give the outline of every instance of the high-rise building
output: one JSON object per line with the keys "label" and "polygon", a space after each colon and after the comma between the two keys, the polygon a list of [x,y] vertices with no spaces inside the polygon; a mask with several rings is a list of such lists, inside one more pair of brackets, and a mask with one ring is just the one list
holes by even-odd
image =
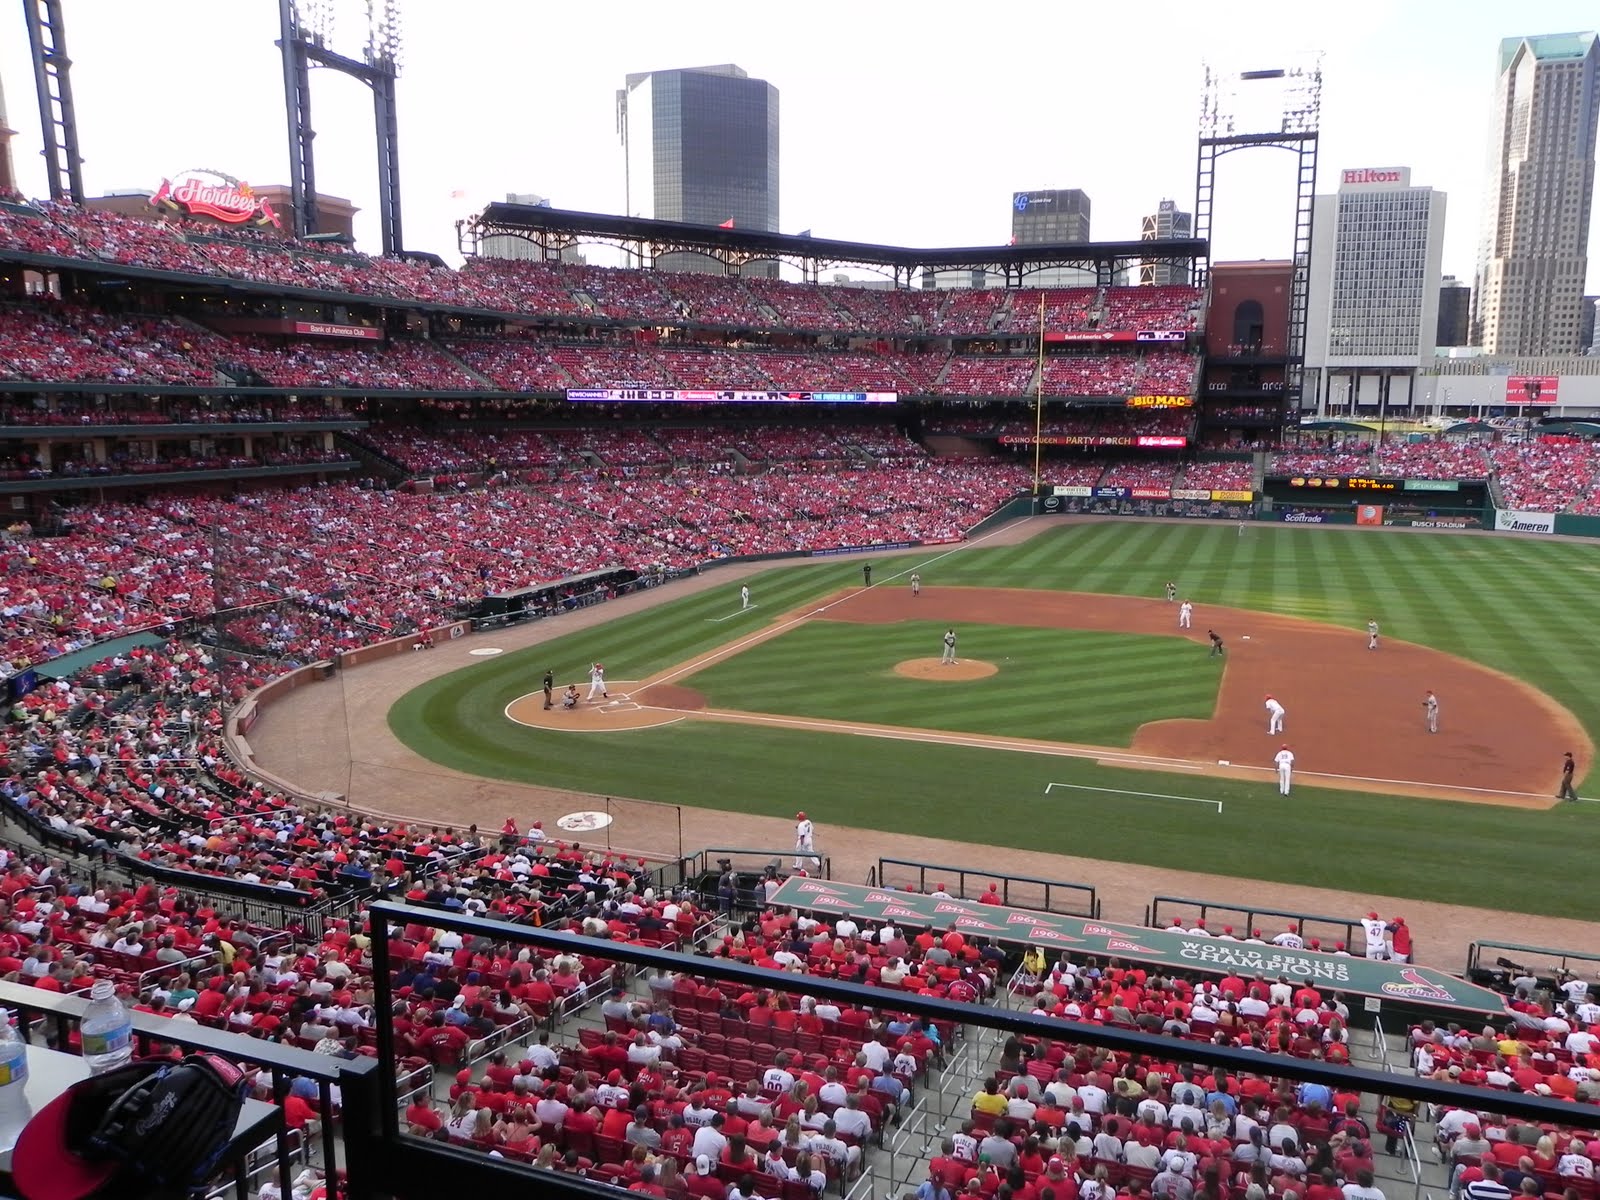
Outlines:
{"label": "high-rise building", "polygon": [[1592,32],[1503,39],[1492,115],[1485,216],[1472,302],[1471,341],[1489,355],[1539,356],[1577,353],[1595,170],[1595,142],[1600,105],[1600,39]]}
{"label": "high-rise building", "polygon": [[[1090,240],[1091,201],[1082,189],[1051,189],[1015,192],[1012,197],[1011,242],[1017,245],[1084,243]],[[1023,281],[1029,286],[1042,287],[1094,286],[1096,280],[1093,272],[1072,268],[1046,268],[1030,272]]]}
{"label": "high-rise building", "polygon": [[[1179,210],[1175,201],[1162,199],[1155,213],[1142,217],[1140,238],[1144,241],[1181,240],[1193,237],[1193,214]],[[1190,269],[1185,263],[1147,260],[1140,262],[1138,283],[1150,285],[1179,285],[1190,283]]]}
{"label": "high-rise building", "polygon": [[1469,345],[1471,286],[1453,276],[1445,275],[1441,281],[1439,294],[1436,347],[1456,347]]}
{"label": "high-rise building", "polygon": [[[1409,403],[1410,383],[1418,368],[1431,362],[1436,344],[1446,196],[1430,187],[1412,186],[1409,167],[1344,169],[1337,193],[1315,196],[1305,359],[1308,379],[1315,371],[1323,399],[1337,376],[1358,395],[1386,396],[1385,402],[1397,407]],[[1405,380],[1395,391],[1395,379]]]}
{"label": "high-rise building", "polygon": [[1595,353],[1596,307],[1600,302],[1600,296],[1586,295],[1583,299],[1581,310],[1579,353],[1587,355]]}
{"label": "high-rise building", "polygon": [[616,95],[618,129],[625,150],[627,214],[633,216],[714,226],[732,221],[734,228],[776,233],[779,227],[779,94],[777,88],[732,64],[631,74]]}
{"label": "high-rise building", "polygon": [[[482,238],[478,253],[481,257],[511,260],[532,261],[548,261],[542,248],[525,238],[511,235],[493,235]],[[506,193],[505,198],[506,203],[548,208],[552,204],[548,198],[533,193]],[[575,247],[567,247],[559,253],[559,262],[581,265],[587,261],[585,255]]]}
{"label": "high-rise building", "polygon": [[0,196],[7,195],[17,189],[13,158],[10,142],[16,131],[8,126],[3,85],[0,85]]}

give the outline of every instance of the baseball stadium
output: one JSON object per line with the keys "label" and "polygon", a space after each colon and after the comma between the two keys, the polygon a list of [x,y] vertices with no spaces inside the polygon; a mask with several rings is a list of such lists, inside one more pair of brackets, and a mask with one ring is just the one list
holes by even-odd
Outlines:
{"label": "baseball stadium", "polygon": [[[296,169],[283,190],[194,170],[140,196],[85,196],[65,124],[47,130],[48,199],[0,181],[0,488],[9,503],[0,604],[7,769],[0,795],[0,992],[28,1066],[0,1073],[1,1166],[18,1196],[411,1197],[467,1186],[722,1200],[997,1197],[1001,1200],[1594,1200],[1600,1148],[1600,905],[1591,886],[1597,697],[1591,607],[1600,571],[1600,400],[1590,359],[1332,385],[1307,368],[1310,220],[1280,262],[1214,262],[1205,220],[1181,238],[920,248],[497,202],[461,224],[461,267],[401,245],[398,183],[382,170],[383,254],[321,228],[301,79],[313,65],[354,74],[378,96],[380,163],[392,164],[394,59],[341,60],[285,0],[282,41]],[[1296,205],[1315,190],[1316,112],[1298,107],[1277,133],[1201,128],[1201,213],[1217,154],[1265,145],[1311,158]],[[59,2],[27,6],[41,88],[60,87]],[[885,287],[822,282],[837,267],[879,274]],[[593,247],[634,257],[626,268],[575,259]]]}

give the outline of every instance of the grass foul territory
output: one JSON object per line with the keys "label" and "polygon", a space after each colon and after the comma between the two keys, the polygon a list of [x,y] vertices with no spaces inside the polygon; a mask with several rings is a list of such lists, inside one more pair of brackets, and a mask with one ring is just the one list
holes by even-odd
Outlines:
{"label": "grass foul territory", "polygon": [[[786,817],[803,807],[815,821],[1264,879],[1592,919],[1600,916],[1600,898],[1572,882],[1586,875],[1595,805],[1568,805],[1542,812],[1308,786],[1283,799],[1266,772],[1259,781],[1153,772],[1075,759],[753,725],[687,721],[665,728],[580,737],[515,726],[504,717],[506,703],[537,688],[544,667],[554,666],[563,685],[600,658],[614,679],[643,679],[769,627],[780,616],[861,582],[856,563],[779,568],[748,580],[762,612],[717,622],[738,607],[737,586],[713,590],[453,673],[403,695],[389,712],[393,732],[427,759],[471,773],[595,792]],[[1171,522],[1063,524],[1016,546],[970,549],[938,558],[919,552],[877,564],[878,580],[922,562],[923,584],[1048,589],[1158,597],[1168,579],[1199,605],[1225,605],[1304,617],[1357,631],[1375,616],[1387,637],[1422,643],[1522,678],[1572,710],[1592,736],[1600,735],[1600,690],[1593,687],[1593,596],[1600,546],[1523,539],[1252,526],[1244,538],[1232,527]],[[1000,668],[989,678],[954,684],[894,677],[896,661],[938,655],[937,631],[922,624],[856,626],[823,620],[801,623],[675,680],[720,707],[1124,745],[1137,723],[1205,711],[1216,679],[1169,657],[1168,639],[999,627],[962,630],[962,653],[975,653],[979,632],[1000,648],[977,654]],[[1140,798],[1136,792],[1178,795],[1225,806]],[[1552,790],[1563,749],[1550,746]]]}

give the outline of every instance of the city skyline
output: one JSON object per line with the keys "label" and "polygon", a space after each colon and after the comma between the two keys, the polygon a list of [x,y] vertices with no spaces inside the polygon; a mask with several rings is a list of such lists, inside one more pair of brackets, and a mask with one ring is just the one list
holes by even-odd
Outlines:
{"label": "city skyline", "polygon": [[[1344,169],[1403,162],[1452,198],[1444,268],[1462,279],[1474,277],[1486,138],[1501,39],[1594,27],[1593,9],[1563,0],[1531,5],[1513,15],[1483,3],[1461,5],[1446,22],[1398,1],[1354,0],[1344,20],[1310,35],[1294,14],[1264,3],[1232,3],[1179,12],[1142,37],[1138,77],[1092,56],[1067,74],[1051,66],[1063,40],[1126,39],[1124,14],[1030,8],[1030,35],[909,28],[894,11],[822,2],[807,22],[782,29],[717,20],[710,5],[690,3],[668,15],[642,5],[613,4],[566,30],[497,0],[465,0],[453,6],[408,5],[400,95],[399,159],[409,247],[457,257],[454,221],[510,191],[537,191],[562,208],[623,212],[624,170],[616,139],[614,90],[624,76],[677,63],[734,62],[783,93],[782,230],[843,239],[915,245],[1004,244],[1007,201],[1016,187],[1081,188],[1094,198],[1096,237],[1136,239],[1154,197],[1192,210],[1195,138],[1203,60],[1240,69],[1277,65],[1300,51],[1325,50],[1321,191]],[[214,167],[259,185],[287,179],[275,5],[258,3],[219,10],[194,0],[172,0],[161,23],[106,0],[72,0],[67,28],[89,193],[153,187],[189,166]],[[1292,159],[1262,154],[1223,162],[1213,243],[1217,260],[1283,257],[1292,243]],[[376,245],[370,95],[349,79],[318,73],[313,81],[319,187],[358,203],[357,234],[364,248]],[[30,196],[44,193],[38,121],[20,15],[4,16],[15,24],[0,41],[0,74],[10,86],[19,185]],[[843,67],[849,45],[895,46],[904,63],[999,50],[1004,42],[1015,60],[1005,78],[959,72],[931,76],[911,66],[879,72]],[[1591,261],[1584,293],[1600,292],[1600,272]],[[578,39],[559,53],[545,52],[558,36]],[[207,103],[207,88],[230,99]]]}

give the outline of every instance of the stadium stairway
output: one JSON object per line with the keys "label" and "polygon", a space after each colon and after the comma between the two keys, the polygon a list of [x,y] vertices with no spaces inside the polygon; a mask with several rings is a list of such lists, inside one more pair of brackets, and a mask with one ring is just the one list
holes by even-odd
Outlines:
{"label": "stadium stairway", "polygon": [[385,479],[392,483],[398,483],[410,478],[412,473],[401,463],[348,433],[336,432],[333,437],[336,447],[355,457],[374,477]]}
{"label": "stadium stairway", "polygon": [[502,390],[500,385],[472,367],[460,357],[451,350],[441,340],[433,339],[427,343],[439,353],[457,365],[461,370],[481,384],[484,390],[495,391]]}

